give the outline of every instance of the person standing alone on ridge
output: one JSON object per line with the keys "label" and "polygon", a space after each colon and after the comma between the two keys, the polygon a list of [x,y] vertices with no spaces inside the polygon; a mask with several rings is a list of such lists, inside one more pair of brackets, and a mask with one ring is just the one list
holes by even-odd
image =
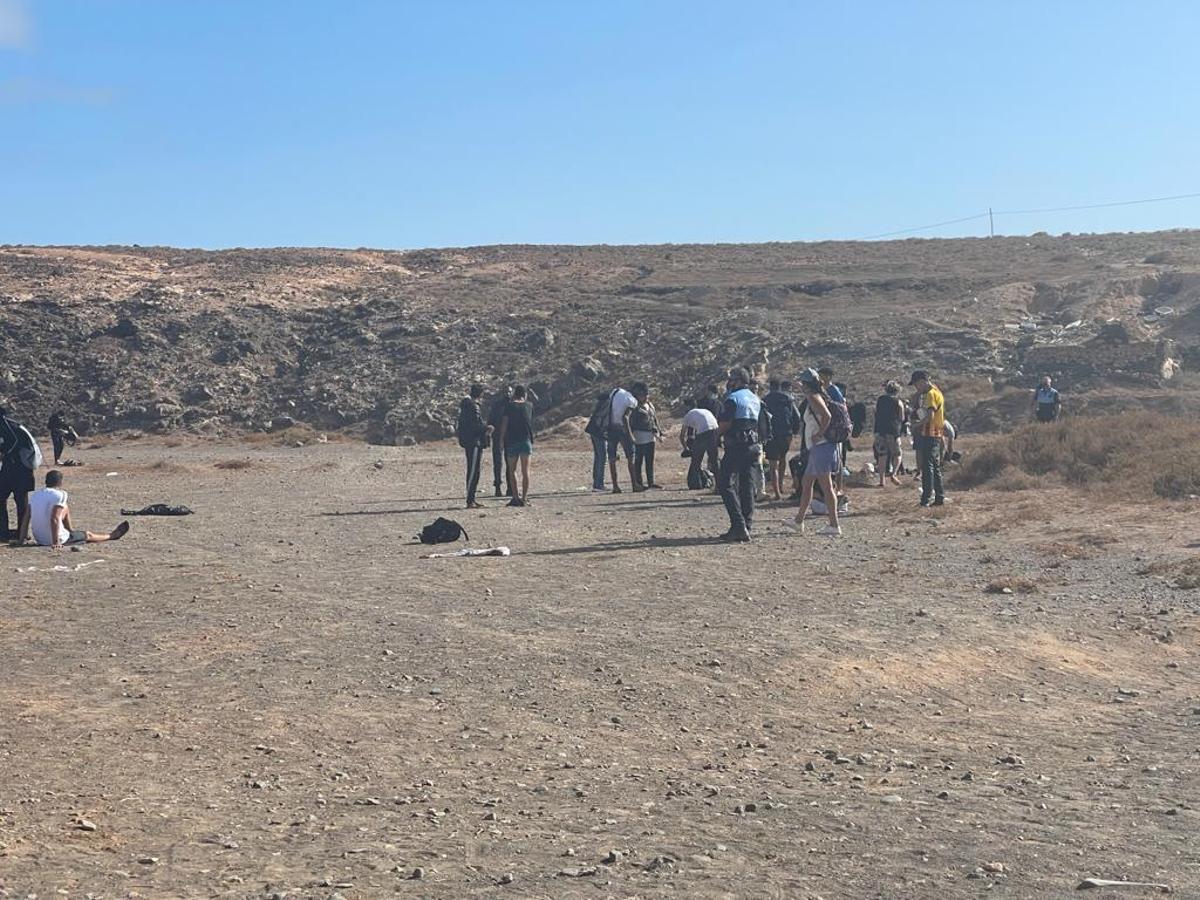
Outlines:
{"label": "person standing alone on ridge", "polygon": [[1048,375],[1044,375],[1039,386],[1033,393],[1032,404],[1032,412],[1036,421],[1040,423],[1050,423],[1055,421],[1060,417],[1062,404],[1060,394],[1052,385],[1052,378]]}
{"label": "person standing alone on ridge", "polygon": [[460,446],[464,449],[466,457],[466,507],[472,509],[483,507],[475,500],[480,474],[483,453],[494,428],[484,422],[480,405],[480,399],[483,394],[483,386],[479,384],[472,384],[469,390],[469,395],[461,401],[458,415],[456,432]]}
{"label": "person standing alone on ridge", "polygon": [[718,485],[730,522],[729,530],[719,537],[726,542],[750,543],[755,508],[752,466],[760,450],[758,427],[762,410],[761,399],[749,388],[750,376],[746,369],[738,368],[729,372],[728,392],[718,419],[718,430],[724,442],[725,452],[720,465]]}
{"label": "person standing alone on ridge", "polygon": [[914,412],[916,420],[913,435],[913,444],[922,481],[920,507],[943,506],[945,501],[942,477],[942,455],[944,448],[945,401],[943,395],[924,370],[913,371],[910,382],[918,391],[918,398]]}

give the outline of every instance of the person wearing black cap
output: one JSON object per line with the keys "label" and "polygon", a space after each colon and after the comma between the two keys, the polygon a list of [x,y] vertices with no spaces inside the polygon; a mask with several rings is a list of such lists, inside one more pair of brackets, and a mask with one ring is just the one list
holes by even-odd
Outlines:
{"label": "person wearing black cap", "polygon": [[730,529],[720,536],[723,541],[744,543],[751,541],[751,531],[755,508],[752,468],[760,450],[759,431],[762,407],[760,398],[749,389],[750,375],[744,368],[730,370],[727,386],[728,392],[718,417],[718,431],[724,442],[725,452],[720,465],[718,485],[730,522]]}
{"label": "person wearing black cap", "polygon": [[910,380],[910,387],[917,387],[917,398],[913,412],[916,421],[913,432],[913,443],[922,482],[920,505],[924,507],[944,505],[945,501],[941,466],[943,449],[945,416],[945,403],[943,394],[931,380],[927,371],[915,370]]}

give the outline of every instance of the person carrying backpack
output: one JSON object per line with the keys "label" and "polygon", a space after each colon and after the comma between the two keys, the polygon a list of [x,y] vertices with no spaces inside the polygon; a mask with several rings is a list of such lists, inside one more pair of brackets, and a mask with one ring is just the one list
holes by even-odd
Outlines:
{"label": "person carrying backpack", "polygon": [[593,452],[592,492],[603,492],[607,489],[605,483],[607,443],[607,425],[610,413],[610,403],[612,392],[603,390],[597,397],[587,424],[584,430],[591,440]]}
{"label": "person carrying backpack", "polygon": [[[805,411],[803,415],[805,445],[808,451],[807,459],[801,481],[800,507],[795,519],[795,526],[800,533],[805,533],[805,520],[813,498],[814,484],[819,483],[825,498],[837,498],[833,475],[840,468],[839,445],[848,438],[850,430],[849,418],[844,403],[838,404],[831,400],[817,373],[810,369],[801,374],[800,382],[805,398]],[[838,502],[826,503],[827,526],[819,533],[833,537],[842,536],[842,531],[838,516]]]}
{"label": "person carrying backpack", "polygon": [[[41,452],[31,433],[23,426],[10,417],[7,410],[0,408],[0,539],[12,540],[18,543],[28,543],[30,526],[29,507],[29,496],[35,487],[34,470],[41,465]],[[17,517],[15,530],[10,528],[8,516],[8,498],[13,496]]]}
{"label": "person carrying backpack", "polygon": [[472,384],[469,390],[469,395],[460,402],[456,431],[460,447],[464,448],[466,459],[466,507],[472,509],[483,508],[475,499],[479,481],[483,451],[488,444],[494,428],[484,422],[480,402],[484,387],[480,384]]}

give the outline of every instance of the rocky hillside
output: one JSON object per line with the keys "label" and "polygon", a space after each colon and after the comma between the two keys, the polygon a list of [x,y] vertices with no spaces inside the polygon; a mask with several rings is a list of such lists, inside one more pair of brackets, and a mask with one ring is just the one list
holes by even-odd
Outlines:
{"label": "rocky hillside", "polygon": [[471,381],[530,383],[538,393],[542,426],[586,412],[597,389],[640,378],[650,383],[664,406],[681,413],[698,387],[736,362],[792,375],[801,365],[831,363],[857,395],[874,397],[880,380],[928,366],[947,386],[953,416],[968,426],[993,429],[1020,413],[1038,372],[1056,373],[1073,410],[1138,405],[1180,411],[1200,409],[1200,383],[1188,373],[1200,363],[1200,232],[1163,233],[863,243],[605,247],[510,246],[401,252],[303,249],[204,251],[132,247],[0,247],[0,397],[21,417],[39,426],[56,406],[68,409],[82,429],[222,432],[306,425],[396,443],[447,435],[457,400]]}

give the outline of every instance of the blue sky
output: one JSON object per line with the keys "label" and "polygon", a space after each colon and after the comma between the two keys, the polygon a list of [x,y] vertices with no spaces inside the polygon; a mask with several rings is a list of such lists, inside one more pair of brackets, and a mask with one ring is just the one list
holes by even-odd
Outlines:
{"label": "blue sky", "polygon": [[[985,3],[895,2],[824,3],[676,0],[391,0],[0,0],[0,243],[131,243],[210,247],[295,245],[405,247],[514,243],[617,243],[855,239],[984,212],[1159,197],[1200,191],[1200,71],[1194,62],[1200,3],[1107,0]],[[1171,203],[997,218],[997,232],[1139,230],[1200,226],[1200,197]],[[986,219],[922,232],[927,237],[986,233]]]}

